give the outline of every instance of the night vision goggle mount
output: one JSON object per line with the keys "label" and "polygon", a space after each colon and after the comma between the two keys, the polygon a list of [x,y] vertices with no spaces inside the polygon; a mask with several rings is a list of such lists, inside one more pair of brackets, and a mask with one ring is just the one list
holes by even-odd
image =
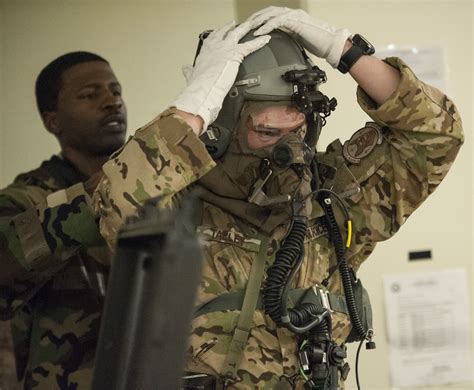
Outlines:
{"label": "night vision goggle mount", "polygon": [[310,69],[288,71],[281,77],[287,82],[293,84],[293,91],[292,100],[298,110],[306,115],[307,131],[304,142],[313,149],[316,145],[321,129],[326,123],[325,118],[331,114],[335,109],[338,101],[334,98],[329,98],[319,91],[319,85],[327,81],[326,73],[317,66],[314,66]]}
{"label": "night vision goggle mount", "polygon": [[305,114],[309,114],[315,112],[322,114],[324,116],[328,116],[337,107],[337,100],[334,98],[329,99],[328,97],[318,90],[320,84],[325,83],[327,80],[326,73],[315,65],[311,70],[292,70],[285,73],[282,77],[286,82],[293,83],[294,91],[292,98],[298,110]]}

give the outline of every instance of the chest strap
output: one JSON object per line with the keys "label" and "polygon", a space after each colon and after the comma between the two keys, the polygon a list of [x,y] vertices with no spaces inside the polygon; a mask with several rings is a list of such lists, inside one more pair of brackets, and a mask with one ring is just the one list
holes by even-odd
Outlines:
{"label": "chest strap", "polygon": [[[264,236],[260,236],[261,241],[259,251],[252,265],[246,290],[242,292],[241,297],[237,303],[240,305],[235,310],[241,310],[238,320],[225,361],[223,366],[222,373],[228,382],[236,381],[237,376],[236,374],[239,367],[253,322],[253,314],[256,309],[259,298],[260,287],[262,283],[267,255],[267,251],[269,238]],[[211,302],[219,300],[219,296]]]}
{"label": "chest strap", "polygon": [[[290,303],[289,307],[304,303],[311,303],[316,305],[323,309],[330,309],[331,311],[338,312],[348,315],[348,310],[344,296],[331,293],[323,290],[317,286],[306,289],[291,289],[288,296]],[[223,294],[197,308],[194,314],[195,317],[213,312],[227,310],[240,310],[244,297],[245,291],[241,290],[236,292]],[[259,294],[255,308],[257,310],[264,310],[264,307],[261,295]]]}

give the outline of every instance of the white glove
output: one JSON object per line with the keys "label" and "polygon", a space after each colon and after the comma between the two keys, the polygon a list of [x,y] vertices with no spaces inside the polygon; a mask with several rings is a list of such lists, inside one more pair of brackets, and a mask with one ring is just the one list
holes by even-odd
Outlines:
{"label": "white glove", "polygon": [[343,48],[348,38],[351,34],[349,30],[337,28],[323,21],[314,18],[302,10],[270,6],[252,15],[247,21],[256,26],[263,24],[253,35],[259,35],[266,34],[274,29],[283,27],[297,34],[300,38],[305,48],[315,55],[326,60],[333,68],[337,68],[342,54]]}
{"label": "white glove", "polygon": [[210,34],[204,41],[191,73],[189,68],[183,69],[188,84],[172,105],[181,110],[201,117],[204,122],[203,130],[216,119],[221,108],[224,99],[234,82],[241,62],[246,56],[264,46],[270,40],[270,36],[262,36],[247,42],[239,44],[239,40],[247,34],[256,25],[246,22],[236,27],[234,21]]}
{"label": "white glove", "polygon": [[194,68],[193,67],[191,64],[187,64],[182,66],[182,73],[185,78],[186,82],[186,85],[189,85]]}

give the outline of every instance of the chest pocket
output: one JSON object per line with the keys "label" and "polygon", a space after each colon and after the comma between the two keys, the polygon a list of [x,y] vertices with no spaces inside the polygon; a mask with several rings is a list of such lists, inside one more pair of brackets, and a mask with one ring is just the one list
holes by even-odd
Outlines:
{"label": "chest pocket", "polygon": [[235,229],[228,230],[215,227],[203,226],[198,226],[197,231],[204,245],[203,288],[203,302],[214,298],[214,297],[223,293],[241,290],[245,288],[253,261],[260,248],[260,240],[243,234]]}
{"label": "chest pocket", "polygon": [[[197,231],[203,245],[204,260],[201,285],[198,292],[198,305],[215,302],[216,298],[240,292],[245,291],[252,265],[261,247],[261,240],[243,234],[235,229],[224,229],[207,226],[198,226]],[[191,357],[187,370],[198,372],[221,373],[237,322],[239,318],[239,311],[233,304],[228,308],[223,308],[198,315],[193,320],[193,332],[190,339],[191,349]],[[260,326],[264,324],[263,314],[254,314],[253,326]]]}
{"label": "chest pocket", "polygon": [[305,259],[298,273],[298,277],[296,283],[296,288],[307,288],[320,283],[328,276],[328,271],[330,264],[330,258],[331,252],[328,239],[328,233],[327,228],[324,222],[324,217],[319,217],[311,220],[309,223],[304,242],[305,254]]}

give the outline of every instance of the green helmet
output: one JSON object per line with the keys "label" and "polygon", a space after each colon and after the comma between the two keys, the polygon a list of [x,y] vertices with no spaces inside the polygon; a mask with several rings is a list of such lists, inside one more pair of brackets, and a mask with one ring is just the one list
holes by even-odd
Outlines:
{"label": "green helmet", "polygon": [[[325,72],[313,65],[300,43],[289,34],[281,30],[274,30],[270,32],[271,39],[268,44],[244,58],[239,68],[239,72],[233,85],[227,95],[217,118],[200,137],[205,144],[208,151],[215,160],[223,156],[232,137],[232,132],[236,129],[243,106],[246,101],[263,101],[286,102],[293,104],[310,119],[314,113],[322,113],[325,117],[335,108],[336,102],[334,98],[330,100],[318,90],[320,84],[326,81]],[[240,42],[244,42],[254,39],[253,29]],[[201,34],[200,45],[209,31]],[[316,135],[311,131],[307,134],[314,139]],[[313,141],[308,143],[314,145]]]}
{"label": "green helmet", "polygon": [[[293,70],[311,70],[313,65],[302,46],[287,33],[281,30],[273,30],[270,34],[271,38],[268,44],[245,58],[240,66],[236,80],[225,99],[214,125],[233,131],[238,121],[240,113],[245,101],[286,101],[291,102],[294,91],[292,83],[284,80],[283,75],[287,72]],[[253,30],[240,41],[244,42],[254,39]]]}

